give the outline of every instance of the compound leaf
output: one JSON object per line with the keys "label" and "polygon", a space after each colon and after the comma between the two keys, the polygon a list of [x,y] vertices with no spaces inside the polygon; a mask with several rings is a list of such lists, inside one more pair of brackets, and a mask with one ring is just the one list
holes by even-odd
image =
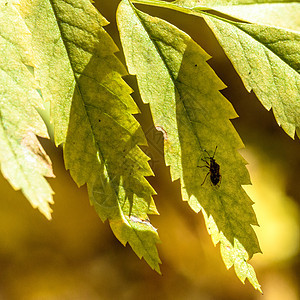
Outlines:
{"label": "compound leaf", "polygon": [[[278,125],[282,127],[288,135],[294,138],[295,130],[300,137],[300,77],[299,73],[300,67],[299,60],[300,54],[300,33],[292,30],[261,24],[251,24],[240,22],[234,22],[227,19],[214,16],[210,14],[204,13],[202,15],[213,31],[230,60],[240,76],[246,88],[249,92],[253,90],[261,102],[268,111],[272,108]],[[269,10],[279,9],[279,3],[285,15],[278,22],[275,14],[271,14],[266,22],[267,24],[283,25],[287,24],[288,28],[299,29],[299,17],[294,15],[300,5],[296,3],[284,3],[290,1],[275,1],[277,3],[270,3],[274,1],[234,1],[235,7],[217,5],[224,5],[227,1],[210,1],[208,0],[201,4],[201,8],[194,7],[198,2],[194,0],[179,0],[173,3],[186,9],[190,7],[190,13],[200,16],[203,9],[202,5],[210,5],[210,8],[226,13],[243,18],[247,21],[262,21],[261,15],[265,8]],[[247,13],[245,11],[246,8],[239,4],[247,3]],[[252,8],[252,15],[249,12],[249,8]],[[256,13],[256,18],[250,18]],[[256,3],[266,3],[264,5]],[[247,17],[248,12],[249,14],[249,20]]]}
{"label": "compound leaf", "polygon": [[[253,203],[240,185],[250,184],[249,175],[245,166],[245,162],[236,150],[244,146],[229,119],[237,116],[231,105],[218,91],[226,87],[216,75],[206,62],[210,57],[186,34],[170,24],[158,18],[152,17],[138,10],[127,0],[122,0],[117,11],[117,19],[121,40],[130,74],[136,75],[143,101],[150,104],[154,122],[164,131],[164,147],[166,164],[170,167],[172,180],[180,179],[183,199],[188,202],[192,209],[197,212],[202,211],[207,222],[207,226],[215,243],[220,242],[224,261],[228,267],[234,265],[239,278],[243,281],[248,278],[255,288],[260,289],[253,268],[246,262],[252,255],[260,250],[252,225],[258,225],[252,206]],[[212,156],[216,149],[214,160],[219,164],[222,178],[218,185],[213,185],[209,178],[203,183],[208,171],[204,166],[208,155]]]}
{"label": "compound leaf", "polygon": [[159,272],[160,261],[155,244],[159,241],[157,232],[148,219],[148,214],[158,214],[152,196],[155,192],[144,176],[153,175],[148,163],[149,158],[140,150],[139,145],[146,145],[146,140],[140,126],[133,116],[139,111],[130,95],[132,91],[121,77],[127,74],[124,67],[114,55],[118,49],[110,37],[102,27],[109,24],[94,7],[89,0],[27,0],[28,5],[23,12],[36,41],[35,48],[38,57],[39,71],[37,76],[41,83],[41,90],[46,99],[51,101],[51,114],[55,129],[56,144],[63,143],[65,163],[77,185],[87,184],[90,200],[102,221],[108,220],[115,235],[124,245],[128,242],[139,257],[143,257],[153,269]]}
{"label": "compound leaf", "polygon": [[4,176],[15,189],[21,189],[24,194],[29,200],[33,207],[37,207],[44,216],[51,220],[51,209],[48,203],[53,203],[52,196],[53,192],[44,176],[53,177],[51,162],[38,140],[37,135],[41,137],[48,138],[47,129],[36,109],[43,109],[43,103],[42,99],[37,91],[38,86],[34,79],[33,74],[34,60],[32,56],[31,41],[31,35],[19,12],[11,1],[5,0],[0,0],[0,43],[1,47],[0,68],[0,155],[1,169]]}

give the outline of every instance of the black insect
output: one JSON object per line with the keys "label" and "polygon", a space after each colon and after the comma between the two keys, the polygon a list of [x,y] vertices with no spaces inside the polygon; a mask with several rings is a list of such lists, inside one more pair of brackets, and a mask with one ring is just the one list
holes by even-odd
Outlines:
{"label": "black insect", "polygon": [[[221,181],[220,169],[220,165],[218,164],[214,158],[217,149],[217,145],[216,147],[213,156],[210,156],[208,152],[205,150],[204,150],[208,155],[209,156],[205,159],[200,159],[206,163],[206,165],[204,166],[200,166],[200,168],[201,168],[205,167],[209,169],[209,171],[206,175],[203,182],[202,181],[201,187],[205,182],[207,177],[210,173],[210,177],[211,183],[215,186],[219,186]],[[209,158],[209,162],[208,160]]]}

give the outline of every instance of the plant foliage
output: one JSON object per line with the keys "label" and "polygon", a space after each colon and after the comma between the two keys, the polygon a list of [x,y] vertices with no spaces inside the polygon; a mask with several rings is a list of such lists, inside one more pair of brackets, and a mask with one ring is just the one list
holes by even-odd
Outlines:
{"label": "plant foliage", "polygon": [[[238,22],[210,15],[206,15],[204,18],[213,31],[227,55],[232,62],[238,73],[242,79],[246,88],[249,92],[253,90],[261,102],[268,111],[272,108],[278,124],[285,130],[287,134],[294,138],[295,130],[300,137],[300,79],[299,75],[300,67],[300,34],[296,31],[263,24],[254,24],[246,22]],[[239,11],[243,5],[243,1],[235,1],[234,5],[227,9],[222,9],[228,1],[205,1],[208,7],[223,12],[230,14],[232,9],[234,17],[246,17],[246,14],[240,15]],[[204,8],[197,8],[197,1],[189,0],[177,0],[176,5],[190,8],[191,12],[196,14]],[[287,10],[295,9],[295,12],[300,9],[299,3],[284,4],[282,7]],[[292,14],[290,20],[289,26],[293,29],[298,29],[296,16]],[[258,1],[251,1],[258,16],[260,11],[264,11]],[[266,4],[263,8],[271,9],[274,4]],[[268,23],[274,24],[278,26],[274,17]],[[278,2],[276,7],[272,9],[279,12]],[[247,2],[247,8],[251,7],[251,3]]]}
{"label": "plant foliage", "polygon": [[[63,143],[65,165],[78,185],[87,184],[91,203],[103,221],[108,219],[113,232],[124,245],[128,242],[140,258],[143,256],[150,266],[159,272],[159,259],[155,244],[159,241],[156,229],[148,222],[139,221],[148,219],[147,213],[157,213],[152,197],[155,192],[144,176],[152,176],[147,157],[137,145],[145,145],[146,141],[140,126],[132,115],[139,112],[130,95],[132,91],[120,77],[126,75],[125,69],[113,54],[118,50],[110,37],[102,28],[107,22],[88,1],[73,1],[69,3],[64,1],[31,1],[23,11],[26,20],[35,35],[37,54],[40,58],[40,71],[36,75],[39,81],[44,82],[51,105],[51,115],[55,130],[55,140],[57,144]],[[51,32],[46,41],[42,41],[46,31]],[[39,20],[45,20],[36,27],[35,14]],[[62,89],[57,90],[57,81]],[[42,95],[45,89],[41,86]]]}
{"label": "plant foliage", "polygon": [[42,100],[37,90],[38,86],[32,74],[32,70],[35,65],[32,50],[32,36],[23,19],[11,2],[1,1],[0,18],[0,29],[1,51],[0,63],[1,67],[0,76],[1,85],[0,90],[0,155],[1,169],[3,174],[15,189],[21,189],[34,207],[37,207],[49,220],[51,217],[51,210],[48,204],[53,202],[52,197],[53,191],[43,176],[53,177],[50,159],[46,154],[35,135],[42,137],[48,137],[47,131],[46,127],[35,108],[43,108]]}
{"label": "plant foliage", "polygon": [[[124,245],[128,242],[139,257],[143,257],[152,268],[159,272],[160,261],[156,246],[159,241],[157,231],[150,222],[148,214],[158,214],[152,196],[156,193],[145,177],[153,175],[148,163],[149,159],[139,147],[147,145],[143,131],[133,115],[140,112],[131,97],[132,90],[122,78],[128,72],[114,54],[118,49],[103,27],[109,23],[94,7],[89,0],[0,0],[1,73],[0,112],[0,159],[2,172],[15,189],[21,189],[33,206],[38,208],[47,218],[51,218],[52,191],[44,176],[53,176],[50,160],[35,137],[48,137],[46,128],[36,109],[43,109],[43,100],[50,103],[50,115],[54,128],[55,144],[63,146],[65,164],[78,186],[87,184],[90,201],[102,221],[108,220],[115,235]],[[245,161],[238,152],[243,143],[229,120],[237,117],[232,106],[220,92],[225,86],[206,62],[211,57],[184,32],[165,21],[151,16],[137,9],[133,3],[153,5],[203,17],[211,28],[249,91],[253,90],[266,109],[272,109],[278,123],[293,139],[296,131],[300,135],[299,56],[300,51],[299,20],[295,11],[300,5],[291,1],[213,1],[179,0],[172,2],[153,0],[122,0],[117,11],[117,21],[126,62],[129,73],[136,76],[142,101],[149,103],[155,125],[164,133],[164,152],[166,165],[170,166],[172,180],[180,180],[182,197],[196,213],[201,211],[214,244],[220,243],[221,254],[227,268],[234,266],[237,276],[244,282],[247,278],[255,288],[261,291],[253,268],[247,261],[261,249],[252,226],[258,224],[252,207],[253,203],[241,185],[251,184]]]}
{"label": "plant foliage", "polygon": [[[160,124],[165,131],[168,137],[165,141],[165,163],[171,167],[171,175],[173,180],[180,179],[183,200],[187,201],[195,212],[203,211],[207,222],[214,225],[209,225],[214,242],[221,242],[224,250],[222,259],[226,260],[225,248],[233,252],[237,251],[237,244],[241,243],[248,253],[250,257],[255,253],[260,251],[255,234],[251,226],[257,223],[252,207],[252,203],[240,185],[250,183],[245,163],[236,150],[243,146],[229,119],[237,117],[230,103],[218,92],[225,87],[206,62],[209,57],[189,36],[163,20],[151,17],[134,8],[129,1],[123,0],[120,5],[117,15],[121,38],[130,73],[136,75],[141,95],[145,102],[150,104],[155,124]],[[216,161],[221,165],[222,179],[219,187],[210,184],[209,180],[202,184],[207,172],[207,168],[200,168],[208,153],[213,153],[217,145]],[[239,265],[242,260],[234,260],[235,267],[242,269]],[[210,222],[206,217],[210,215]]]}

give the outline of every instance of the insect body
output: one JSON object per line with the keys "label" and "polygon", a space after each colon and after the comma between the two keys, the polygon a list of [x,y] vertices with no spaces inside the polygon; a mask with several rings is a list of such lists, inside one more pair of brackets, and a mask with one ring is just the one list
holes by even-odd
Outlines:
{"label": "insect body", "polygon": [[207,177],[210,173],[210,177],[211,183],[215,186],[219,186],[221,181],[220,169],[220,165],[218,164],[214,158],[217,149],[217,145],[216,147],[213,156],[210,156],[208,152],[205,150],[204,150],[208,155],[209,163],[207,160],[201,159],[207,164],[204,166],[200,166],[200,168],[205,167],[209,169],[209,171],[206,175],[203,182],[202,181],[201,187],[205,182]]}

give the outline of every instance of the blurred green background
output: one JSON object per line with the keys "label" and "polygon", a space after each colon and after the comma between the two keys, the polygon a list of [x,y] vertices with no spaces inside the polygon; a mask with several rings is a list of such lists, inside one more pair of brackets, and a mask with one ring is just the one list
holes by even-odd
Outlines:
{"label": "blurred green background", "polygon": [[[208,62],[228,87],[221,92],[231,101],[240,117],[232,121],[247,147],[240,152],[247,159],[253,186],[244,187],[255,203],[254,209],[257,214],[260,227],[255,228],[260,241],[263,253],[255,255],[251,262],[255,267],[264,295],[254,290],[247,281],[243,286],[232,269],[227,270],[221,259],[218,246],[214,247],[206,231],[201,214],[197,215],[181,200],[179,182],[171,182],[169,172],[163,161],[163,139],[161,133],[155,131],[148,105],[143,105],[137,92],[132,93],[142,113],[135,117],[140,121],[149,141],[149,148],[144,150],[152,159],[150,163],[157,177],[148,179],[159,194],[154,198],[161,216],[151,216],[151,223],[157,228],[162,242],[158,246],[162,263],[162,276],[155,273],[144,261],[140,261],[129,246],[123,247],[113,235],[107,223],[102,223],[89,203],[85,186],[79,190],[64,167],[61,148],[56,148],[51,141],[41,141],[52,161],[56,178],[48,180],[54,190],[53,220],[49,222],[36,210],[32,208],[21,192],[15,192],[1,175],[0,182],[1,193],[0,210],[0,299],[199,299],[235,299],[294,300],[299,299],[300,267],[299,244],[300,161],[299,140],[293,141],[277,125],[272,113],[265,110],[253,93],[249,94],[244,88],[241,81],[212,34],[202,19],[161,9],[138,6],[144,11],[167,20],[186,32],[213,57]],[[95,4],[99,10],[111,23],[106,29],[120,48],[115,19],[116,8],[119,1],[98,0]],[[124,79],[137,91],[135,77],[128,76]],[[121,51],[117,56],[124,61]]]}

